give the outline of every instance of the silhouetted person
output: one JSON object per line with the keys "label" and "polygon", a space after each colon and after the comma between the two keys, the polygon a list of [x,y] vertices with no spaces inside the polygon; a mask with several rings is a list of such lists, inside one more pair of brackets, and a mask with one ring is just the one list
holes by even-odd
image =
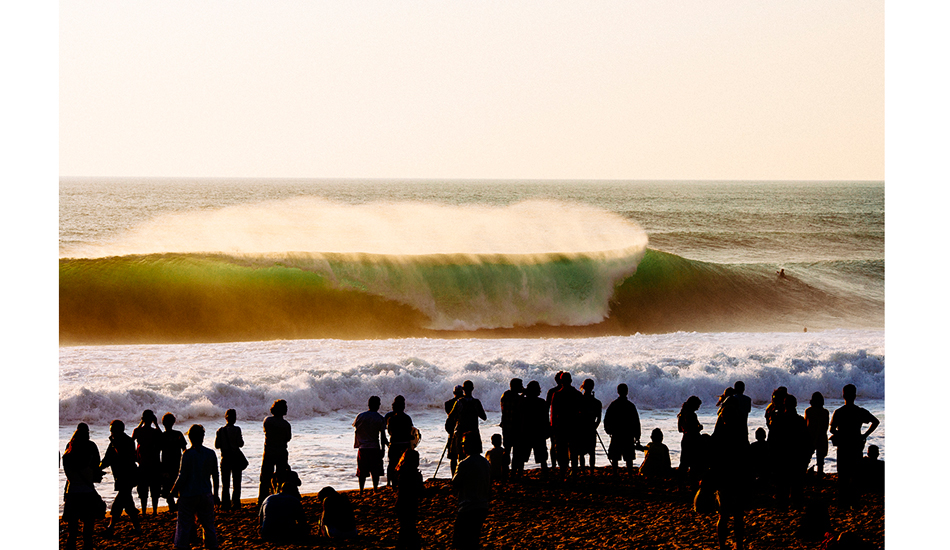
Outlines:
{"label": "silhouetted person", "polygon": [[378,489],[379,479],[383,472],[383,449],[387,443],[385,432],[385,422],[383,416],[378,413],[381,401],[378,396],[371,396],[368,401],[368,410],[358,415],[353,423],[355,430],[355,438],[354,447],[358,449],[357,464],[357,471],[360,493],[363,491],[367,477],[372,477],[373,488]]}
{"label": "silhouetted person", "polygon": [[679,468],[678,472],[681,479],[689,481],[691,486],[695,486],[700,478],[699,473],[699,466],[702,459],[700,435],[704,426],[698,420],[697,412],[702,402],[697,396],[690,396],[682,406],[680,412],[677,416],[677,423],[678,431],[683,434],[681,444],[681,450]]}
{"label": "silhouetted person", "polygon": [[755,441],[750,444],[749,449],[749,463],[750,473],[753,479],[757,481],[760,485],[769,479],[771,463],[771,458],[770,453],[766,439],[766,432],[764,428],[760,427],[755,430]]}
{"label": "silhouetted person", "polygon": [[514,447],[522,445],[523,417],[522,405],[524,392],[523,381],[519,378],[513,378],[510,382],[509,389],[504,392],[500,398],[502,438],[503,446],[509,457],[514,457]]}
{"label": "silhouetted person", "polygon": [[735,548],[741,550],[745,548],[744,535],[744,513],[748,499],[747,491],[750,484],[749,470],[746,466],[749,445],[735,445],[723,438],[709,438],[712,446],[709,454],[711,462],[710,467],[704,475],[703,485],[709,484],[716,489],[719,517],[717,523],[717,534],[720,550],[725,550],[730,530],[730,520],[732,523],[732,531]]}
{"label": "silhouetted person", "polygon": [[398,394],[392,405],[392,411],[386,414],[384,418],[389,444],[387,474],[387,487],[398,483],[395,468],[404,452],[410,448],[413,424],[410,416],[405,413],[405,398]]}
{"label": "silhouetted person", "polygon": [[828,440],[829,414],[828,410],[824,408],[824,398],[820,392],[814,392],[810,401],[810,406],[805,410],[804,415],[809,433],[811,444],[810,455],[814,454],[816,458],[816,472],[819,476],[823,474],[824,468],[824,460],[828,452]]}
{"label": "silhouetted person", "polygon": [[602,403],[594,395],[595,382],[589,378],[582,383],[583,396],[581,400],[578,442],[578,455],[580,467],[585,467],[585,456],[590,456],[590,469],[595,468],[595,462],[597,439],[597,431],[602,419]]}
{"label": "silhouetted person", "polygon": [[547,463],[548,454],[546,441],[549,436],[550,427],[548,415],[548,408],[544,399],[540,397],[541,391],[540,384],[536,381],[531,381],[526,385],[523,404],[524,444],[516,449],[516,453],[512,460],[512,470],[519,475],[523,473],[525,464],[533,451],[535,460],[541,467],[542,475],[546,475],[548,470]]}
{"label": "silhouetted person", "polygon": [[[879,420],[867,410],[854,404],[856,396],[856,386],[849,384],[843,388],[843,398],[846,404],[836,410],[832,416],[830,424],[830,431],[832,435],[832,441],[837,450],[837,463],[840,495],[846,504],[853,504],[857,493],[857,484],[860,474],[860,462],[866,439],[879,425]],[[871,424],[866,432],[861,431],[864,424]]]}
{"label": "silhouetted person", "polygon": [[134,444],[131,437],[124,433],[125,426],[121,420],[113,420],[110,424],[110,443],[100,464],[100,469],[111,467],[114,480],[115,497],[111,506],[110,515],[110,521],[102,536],[109,537],[113,535],[115,525],[123,511],[127,513],[132,523],[136,534],[142,534],[139,516],[132,494],[133,489],[138,485],[138,476]]}
{"label": "silhouetted person", "polygon": [[461,385],[456,385],[453,391],[453,398],[445,402],[445,412],[447,416],[445,423],[445,429],[448,435],[447,440],[446,447],[450,460],[451,473],[454,474],[458,460],[458,445],[455,441],[455,428],[454,419],[450,416],[456,402],[464,396],[464,392]]}
{"label": "silhouetted person", "polygon": [[[481,455],[482,449],[478,425],[479,419],[486,420],[487,416],[479,400],[473,397],[474,384],[470,380],[466,380],[463,384],[463,397],[455,403],[449,417],[449,424],[454,425],[454,432],[453,442],[460,444],[458,434],[471,433],[477,438],[477,444],[473,439],[472,443],[477,445],[477,453]],[[457,449],[457,456],[461,456],[461,449]]]}
{"label": "silhouetted person", "polygon": [[136,460],[139,466],[138,492],[142,505],[142,514],[147,514],[147,504],[150,490],[151,495],[153,514],[157,513],[158,502],[161,495],[161,453],[162,433],[159,427],[157,417],[153,411],[146,409],[143,413],[140,423],[133,431],[131,436],[136,445]]}
{"label": "silhouetted person", "polygon": [[474,433],[469,432],[462,435],[462,449],[464,458],[459,462],[457,471],[452,480],[452,484],[458,495],[459,507],[454,529],[453,547],[457,549],[476,549],[480,547],[481,530],[489,510],[491,482],[490,465],[486,459],[479,454],[480,441]]}
{"label": "silhouetted person", "polygon": [[182,550],[190,549],[190,540],[193,533],[196,517],[203,530],[205,548],[217,548],[215,524],[215,506],[219,500],[219,474],[216,454],[213,450],[203,446],[205,431],[201,424],[193,424],[186,433],[192,445],[183,453],[179,475],[171,492],[177,495],[179,505],[174,542],[175,549]]}
{"label": "silhouetted person", "polygon": [[735,438],[738,443],[749,444],[748,427],[748,416],[751,411],[752,402],[750,398],[744,394],[745,386],[743,381],[736,381],[733,387],[733,393],[724,405],[723,409],[726,419],[727,432],[729,436]]}
{"label": "silhouetted person", "polygon": [[661,478],[669,477],[672,473],[671,460],[668,447],[663,442],[663,435],[660,428],[655,428],[651,433],[651,441],[646,447],[644,460],[639,470],[640,474],[645,476]]}
{"label": "silhouetted person", "polygon": [[267,542],[283,544],[298,541],[307,536],[309,531],[298,488],[300,481],[298,476],[287,475],[280,484],[278,492],[267,497],[262,505],[260,513],[260,534],[262,539]]}
{"label": "silhouetted person", "polygon": [[417,550],[421,548],[422,541],[417,529],[419,504],[424,490],[424,485],[421,473],[419,471],[419,453],[413,449],[408,449],[399,460],[396,467],[397,484],[396,507],[396,513],[399,524],[399,533],[396,548],[400,550]]}
{"label": "silhouetted person", "polygon": [[551,443],[550,446],[550,454],[551,466],[552,468],[557,467],[557,463],[556,459],[557,453],[557,448],[556,435],[553,430],[550,429],[550,412],[553,396],[562,386],[562,382],[561,378],[565,371],[559,371],[554,378],[556,385],[548,390],[545,398],[547,410],[546,414],[548,418],[549,430]]}
{"label": "silhouetted person", "polygon": [[331,487],[325,487],[317,494],[322,503],[322,511],[318,531],[320,536],[326,536],[332,539],[348,539],[358,536],[352,506],[346,496],[337,492]]}
{"label": "silhouetted person", "polygon": [[83,550],[91,549],[94,545],[94,530],[95,522],[104,511],[104,504],[95,487],[102,479],[102,471],[99,467],[100,463],[100,456],[97,445],[90,440],[88,426],[84,423],[79,423],[62,456],[62,467],[67,480],[65,488],[63,519],[67,524],[67,535],[66,546],[67,550],[75,550],[81,522],[82,526]]}
{"label": "silhouetted person", "polygon": [[733,396],[734,390],[732,387],[727,387],[718,399],[716,404],[718,408],[717,417],[712,436],[719,438],[725,437],[726,427],[725,428],[727,416],[724,414],[725,404],[729,397]]}
{"label": "silhouetted person", "polygon": [[870,493],[883,494],[885,485],[885,462],[879,459],[879,449],[877,445],[869,445],[866,456],[862,458],[862,475],[865,486]]}
{"label": "silhouetted person", "polygon": [[[241,485],[242,471],[246,468],[248,463],[241,449],[245,445],[240,427],[236,425],[236,410],[228,409],[225,414],[226,425],[217,430],[214,445],[221,453],[220,468],[223,493],[222,510],[239,509],[241,505]],[[233,479],[233,493],[230,492],[230,484]]]}
{"label": "silhouetted person", "polygon": [[781,386],[774,390],[772,394],[770,404],[767,406],[764,414],[768,431],[768,441],[772,438],[773,423],[776,417],[784,411],[784,400],[787,393],[787,387]]}
{"label": "silhouetted person", "polygon": [[572,472],[576,472],[578,466],[580,421],[581,417],[582,394],[572,386],[572,377],[570,373],[564,372],[561,377],[561,387],[552,395],[551,404],[551,419],[552,433],[558,442],[556,449],[560,477],[563,478],[569,465],[571,466]]}
{"label": "silhouetted person", "polygon": [[804,479],[810,457],[811,438],[804,418],[797,413],[797,399],[790,394],[785,397],[785,410],[780,421],[782,424],[781,437],[774,441],[777,461],[779,472],[776,479],[777,491],[777,500],[780,505],[785,505],[790,496],[794,505],[799,508],[802,504],[802,494]]}
{"label": "silhouetted person", "polygon": [[492,434],[491,439],[493,447],[486,453],[485,457],[491,465],[491,477],[493,482],[502,482],[507,481],[508,477],[510,462],[510,458],[504,447],[502,447],[502,438],[501,434]]}
{"label": "silhouetted person", "polygon": [[266,498],[271,493],[272,479],[276,476],[279,481],[281,476],[290,469],[289,464],[288,444],[292,437],[291,425],[284,418],[288,412],[287,402],[281,399],[274,402],[270,409],[271,415],[263,421],[264,442],[257,507],[258,511]]}
{"label": "silhouetted person", "polygon": [[184,436],[180,431],[173,429],[176,419],[172,413],[166,413],[162,418],[162,424],[165,429],[162,433],[161,446],[162,493],[168,504],[169,510],[173,512],[177,511],[177,504],[174,497],[171,493],[171,488],[178,477],[181,455],[188,446]]}
{"label": "silhouetted person", "polygon": [[636,457],[635,451],[640,439],[641,430],[638,412],[634,404],[627,399],[628,389],[627,384],[619,384],[617,388],[618,396],[608,407],[604,415],[604,422],[605,431],[612,437],[608,449],[608,457],[615,471],[620,460],[625,460],[628,470],[632,470],[633,461]]}

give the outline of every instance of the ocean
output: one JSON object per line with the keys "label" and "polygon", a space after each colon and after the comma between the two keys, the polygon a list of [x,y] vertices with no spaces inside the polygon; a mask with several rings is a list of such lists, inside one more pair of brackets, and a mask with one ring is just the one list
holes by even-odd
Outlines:
{"label": "ocean", "polygon": [[[422,474],[447,476],[442,405],[457,384],[470,379],[489,416],[480,431],[486,447],[498,429],[499,399],[512,377],[539,381],[545,392],[559,370],[571,371],[576,386],[589,377],[605,409],[623,381],[639,410],[646,440],[651,429],[661,427],[676,464],[680,447],[674,416],[690,394],[703,399],[700,417],[708,433],[714,424],[716,399],[725,387],[743,379],[754,403],[749,432],[764,424],[763,412],[773,389],[785,385],[804,411],[813,392],[822,392],[829,410],[841,405],[841,386],[855,383],[859,402],[882,421],[868,442],[884,449],[884,182],[745,182],[163,179],[62,178],[60,184],[60,348],[59,405],[61,450],[79,421],[89,423],[93,439],[104,453],[111,419],[122,419],[131,433],[145,409],[176,414],[181,432],[194,422],[215,431],[228,408],[236,409],[251,466],[244,473],[243,498],[255,497],[262,442],[261,423],[274,399],[287,399],[294,433],[289,460],[303,481],[302,491],[356,488],[352,422],[371,395],[381,396],[385,413],[396,395],[406,396],[407,411],[421,431]],[[112,494],[109,474],[98,490],[108,499]],[[825,470],[835,471],[833,449]],[[601,447],[597,464],[607,464]]]}

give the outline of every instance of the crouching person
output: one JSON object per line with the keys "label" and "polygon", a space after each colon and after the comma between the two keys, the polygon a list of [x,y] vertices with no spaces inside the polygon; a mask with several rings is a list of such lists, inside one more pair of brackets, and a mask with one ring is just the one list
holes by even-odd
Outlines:
{"label": "crouching person", "polygon": [[299,477],[295,475],[290,475],[280,484],[278,492],[270,495],[265,499],[260,511],[260,534],[262,539],[267,542],[278,543],[287,543],[301,540],[307,536],[309,532],[299,492],[296,487],[300,484]]}
{"label": "crouching person", "polygon": [[194,523],[196,517],[204,532],[204,544],[207,549],[218,549],[215,527],[215,506],[219,500],[219,473],[215,451],[203,446],[205,431],[201,424],[193,424],[186,433],[192,445],[183,453],[178,477],[170,492],[178,497],[177,523],[174,540],[174,547],[178,550],[190,549],[190,538],[194,530]]}

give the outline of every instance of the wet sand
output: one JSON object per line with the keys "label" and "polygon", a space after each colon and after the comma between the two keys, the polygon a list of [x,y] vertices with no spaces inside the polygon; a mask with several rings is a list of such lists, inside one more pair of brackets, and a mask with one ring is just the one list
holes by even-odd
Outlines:
{"label": "wet sand", "polygon": [[[541,479],[539,470],[529,470],[523,480],[493,485],[491,511],[483,529],[482,548],[577,549],[595,548],[680,549],[718,549],[716,529],[717,513],[698,514],[692,510],[693,491],[673,480],[652,481],[625,472],[613,473],[610,468],[598,468],[594,473],[562,482]],[[306,548],[395,549],[398,534],[394,489],[344,492],[354,506],[359,532],[357,540],[333,541],[313,535],[298,544],[277,545],[261,541],[258,534],[258,521],[252,500],[246,500],[239,511],[217,513],[216,522],[219,545],[222,549]],[[855,509],[840,508],[835,499],[835,475],[817,479],[809,474],[805,491],[806,503],[827,503],[832,532],[853,531],[876,548],[884,547],[884,495],[863,495]],[[780,510],[769,496],[758,492],[752,497],[745,515],[747,549],[818,549],[822,540],[803,540],[796,536],[804,515],[801,509]],[[419,513],[419,531],[426,548],[450,548],[457,500],[447,479],[428,480]],[[119,521],[113,539],[97,538],[97,549],[170,549],[177,515],[162,509],[157,515],[149,514],[143,521],[144,535],[135,537],[127,517]],[[303,504],[314,532],[322,507],[315,495],[303,495]],[[65,524],[60,522],[60,547],[65,547]],[[108,519],[96,523],[97,534],[103,530]],[[202,548],[200,540],[192,547]]]}

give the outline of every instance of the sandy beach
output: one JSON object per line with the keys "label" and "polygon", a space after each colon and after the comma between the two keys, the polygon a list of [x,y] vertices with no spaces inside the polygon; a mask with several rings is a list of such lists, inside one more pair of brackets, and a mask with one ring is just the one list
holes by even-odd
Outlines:
{"label": "sandy beach", "polygon": [[[692,510],[693,491],[673,480],[650,480],[624,472],[615,473],[609,468],[599,468],[591,474],[561,482],[541,479],[539,470],[529,470],[525,479],[493,485],[491,509],[483,531],[482,547],[502,549],[527,548],[566,549],[571,548],[718,549],[716,534],[717,513],[699,514]],[[300,543],[279,546],[292,549],[313,547],[395,549],[399,530],[394,509],[395,490],[382,488],[374,490],[344,492],[353,504],[360,536],[352,541],[332,541],[312,535]],[[805,504],[827,503],[831,533],[853,531],[876,549],[884,546],[884,495],[865,494],[855,509],[840,508],[834,498],[836,478],[833,474],[820,479],[809,474],[805,491]],[[797,535],[804,518],[803,509],[780,510],[766,493],[760,492],[754,496],[746,511],[746,540],[748,549],[816,549],[822,547],[821,539],[804,540]],[[419,515],[419,530],[426,548],[450,548],[457,500],[447,479],[428,480]],[[143,522],[144,536],[134,537],[129,520],[120,521],[113,539],[98,539],[97,549],[144,548],[171,548],[177,514],[162,510],[156,515],[149,514]],[[239,512],[218,512],[216,522],[220,548],[264,549],[278,546],[260,540],[253,501],[247,499]],[[303,495],[303,504],[314,532],[322,509],[315,495]],[[65,546],[65,524],[61,522],[60,547]],[[97,533],[103,530],[108,519],[97,522]]]}

